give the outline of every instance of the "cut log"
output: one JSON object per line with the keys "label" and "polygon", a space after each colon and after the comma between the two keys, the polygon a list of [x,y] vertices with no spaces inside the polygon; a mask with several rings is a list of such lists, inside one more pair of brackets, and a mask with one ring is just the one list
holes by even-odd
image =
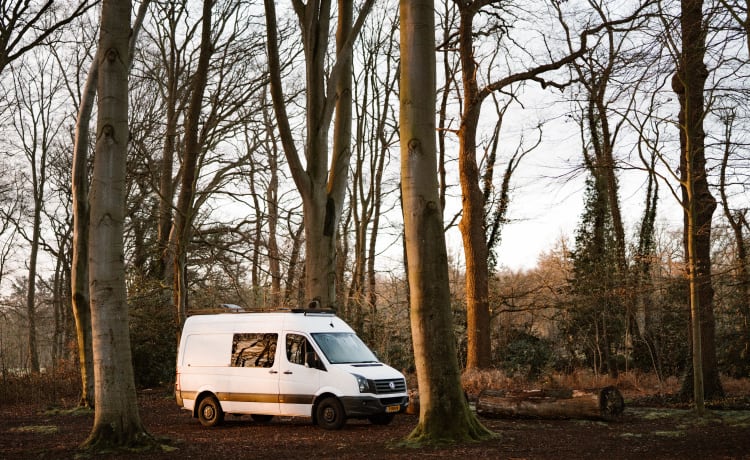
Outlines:
{"label": "cut log", "polygon": [[542,390],[520,391],[486,390],[480,393],[476,405],[477,414],[485,417],[508,418],[578,419],[613,420],[620,416],[624,409],[624,401],[620,392],[614,387],[606,387],[601,389],[587,390]]}

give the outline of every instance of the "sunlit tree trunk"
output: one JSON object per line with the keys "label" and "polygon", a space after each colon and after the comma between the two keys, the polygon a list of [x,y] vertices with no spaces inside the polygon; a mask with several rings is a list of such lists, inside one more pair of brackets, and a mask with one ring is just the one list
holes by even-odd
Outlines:
{"label": "sunlit tree trunk", "polygon": [[91,433],[83,446],[96,450],[136,445],[151,440],[140,421],[135,388],[128,325],[128,308],[125,283],[123,233],[125,210],[125,175],[128,140],[128,86],[130,22],[131,4],[126,0],[104,0],[102,7],[98,60],[99,69],[96,150],[90,200],[90,242],[89,249],[91,310],[96,413]]}
{"label": "sunlit tree trunk", "polygon": [[[89,260],[88,256],[89,234],[89,216],[90,208],[88,198],[88,156],[91,116],[96,96],[99,67],[99,56],[95,55],[89,69],[83,89],[77,115],[73,150],[72,175],[73,243],[71,261],[71,298],[77,338],[77,346],[82,385],[81,397],[79,403],[82,407],[94,407],[94,380],[89,283]],[[138,32],[146,14],[149,0],[145,0],[141,4],[133,26],[133,32],[130,37],[129,53],[132,58]]]}
{"label": "sunlit tree trunk", "polygon": [[466,7],[461,10],[459,38],[464,96],[466,100],[459,130],[459,174],[462,193],[463,214],[459,226],[462,236],[466,262],[467,354],[466,368],[489,368],[491,353],[489,303],[489,273],[484,204],[484,197],[479,183],[480,175],[476,156],[477,132],[482,102],[475,74],[476,68],[473,52],[473,20],[477,7]]}
{"label": "sunlit tree trunk", "polygon": [[77,116],[72,170],[73,242],[71,280],[72,304],[76,327],[79,364],[82,386],[81,398],[79,404],[84,407],[92,407],[94,403],[93,353],[92,349],[88,254],[89,234],[88,171],[89,125],[95,99],[98,76],[98,56],[95,56],[89,70]]}
{"label": "sunlit tree trunk", "polygon": [[412,334],[420,397],[420,416],[418,424],[407,440],[414,443],[431,444],[479,439],[490,435],[471,412],[461,387],[460,374],[453,331],[448,273],[448,261],[438,189],[435,126],[435,109],[436,105],[434,4],[432,0],[414,1],[402,0],[400,4],[401,22],[400,126],[401,152],[401,172],[405,241],[408,264]]}
{"label": "sunlit tree trunk", "polygon": [[683,381],[682,395],[692,394],[698,413],[704,412],[704,398],[722,397],[723,391],[719,378],[714,337],[715,331],[713,308],[713,288],[711,282],[711,219],[717,204],[709,189],[706,169],[704,120],[704,87],[709,73],[703,61],[706,50],[706,32],[703,22],[703,0],[682,0],[680,23],[682,48],[677,70],[672,82],[673,89],[677,95],[680,103],[679,121],[681,150],[680,175],[684,213],[684,233],[690,292],[692,362],[690,375]]}

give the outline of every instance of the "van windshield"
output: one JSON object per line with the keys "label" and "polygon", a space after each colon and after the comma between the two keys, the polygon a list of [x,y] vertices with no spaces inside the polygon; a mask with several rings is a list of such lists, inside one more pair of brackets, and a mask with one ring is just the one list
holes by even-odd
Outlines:
{"label": "van windshield", "polygon": [[313,338],[320,348],[323,353],[331,364],[372,363],[378,362],[377,358],[372,352],[359,338],[355,333],[312,333]]}

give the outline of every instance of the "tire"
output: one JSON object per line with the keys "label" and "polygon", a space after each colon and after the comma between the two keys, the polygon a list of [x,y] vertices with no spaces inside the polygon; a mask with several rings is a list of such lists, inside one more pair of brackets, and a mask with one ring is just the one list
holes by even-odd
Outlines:
{"label": "tire", "polygon": [[211,395],[201,400],[198,410],[198,418],[201,424],[206,427],[214,427],[219,425],[223,422],[224,414],[218,401],[215,396]]}
{"label": "tire", "polygon": [[372,424],[377,425],[382,425],[382,426],[390,424],[393,420],[396,414],[381,413],[383,414],[378,414],[369,416],[368,419]]}
{"label": "tire", "polygon": [[332,430],[338,430],[346,423],[346,417],[344,409],[340,401],[334,397],[328,397],[319,402],[316,411],[316,417],[318,425],[323,429]]}
{"label": "tire", "polygon": [[266,423],[270,422],[273,418],[273,415],[261,414],[251,414],[251,418],[254,422],[259,423]]}

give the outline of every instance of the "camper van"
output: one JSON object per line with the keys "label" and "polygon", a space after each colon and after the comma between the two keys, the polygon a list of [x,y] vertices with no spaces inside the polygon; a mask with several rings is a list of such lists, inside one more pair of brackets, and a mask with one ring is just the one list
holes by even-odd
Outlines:
{"label": "camper van", "polygon": [[319,309],[295,309],[268,313],[228,313],[190,316],[185,322],[178,350],[175,392],[178,405],[189,411],[205,426],[211,427],[222,423],[225,414],[249,414],[255,422],[269,422],[273,416],[306,416],[323,428],[333,430],[341,428],[349,418],[365,418],[376,424],[389,424],[396,414],[405,410],[409,403],[405,378],[401,373],[381,362],[346,323],[331,311]]}

